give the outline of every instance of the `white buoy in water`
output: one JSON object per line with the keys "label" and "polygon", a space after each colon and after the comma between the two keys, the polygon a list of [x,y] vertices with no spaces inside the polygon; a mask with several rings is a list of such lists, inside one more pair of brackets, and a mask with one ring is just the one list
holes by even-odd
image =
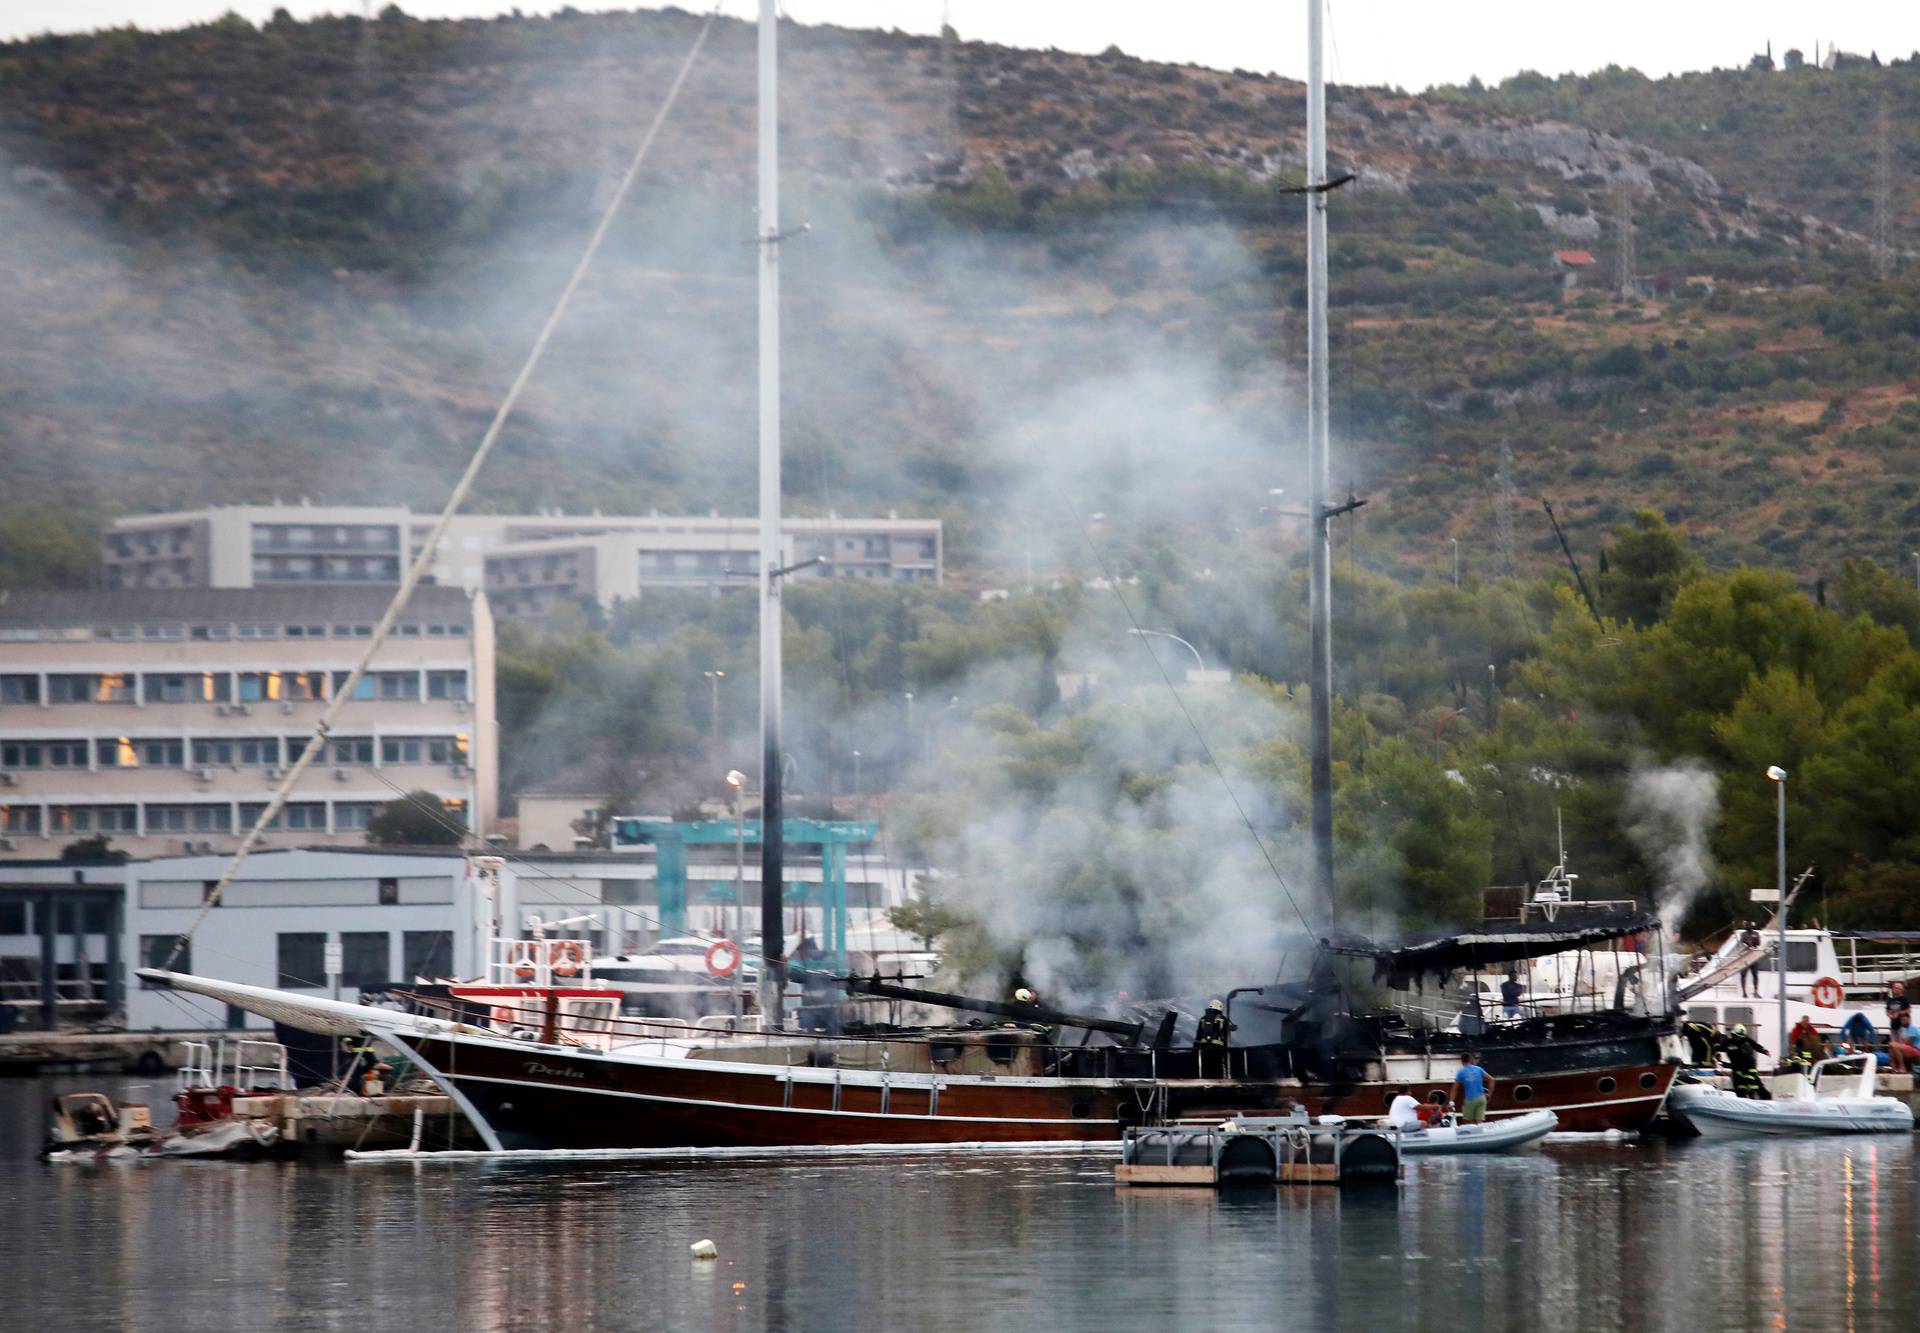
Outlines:
{"label": "white buoy in water", "polygon": [[703,1260],[712,1260],[718,1258],[718,1248],[710,1239],[703,1239],[692,1244],[690,1248],[693,1258]]}

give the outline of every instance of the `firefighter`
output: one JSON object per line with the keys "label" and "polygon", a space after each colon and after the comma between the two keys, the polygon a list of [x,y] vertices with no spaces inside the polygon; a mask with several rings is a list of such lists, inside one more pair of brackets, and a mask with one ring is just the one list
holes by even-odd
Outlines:
{"label": "firefighter", "polygon": [[1225,1077],[1227,1072],[1227,1051],[1229,1034],[1238,1028],[1226,1016],[1224,1003],[1216,998],[1209,1003],[1205,1012],[1198,1021],[1195,1040],[1200,1077]]}
{"label": "firefighter", "polygon": [[1770,1053],[1749,1035],[1745,1025],[1736,1025],[1729,1036],[1726,1047],[1733,1091],[1741,1098],[1757,1100],[1772,1100],[1771,1093],[1760,1077],[1756,1055]]}
{"label": "firefighter", "polygon": [[1715,1029],[1710,1025],[1689,1017],[1682,1023],[1680,1031],[1688,1046],[1690,1063],[1698,1067],[1712,1067],[1715,1063]]}

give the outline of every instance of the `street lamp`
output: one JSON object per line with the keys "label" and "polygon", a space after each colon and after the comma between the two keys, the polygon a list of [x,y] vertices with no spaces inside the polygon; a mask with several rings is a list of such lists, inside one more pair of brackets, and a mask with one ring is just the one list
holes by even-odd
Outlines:
{"label": "street lamp", "polygon": [[1154,637],[1168,639],[1181,645],[1193,654],[1198,668],[1203,674],[1206,670],[1204,660],[1195,646],[1186,640],[1168,631],[1133,627],[1126,630],[1127,634],[1144,638]]}
{"label": "street lamp", "polygon": [[704,670],[703,675],[711,685],[711,722],[712,742],[715,754],[719,754],[720,738],[719,709],[719,693],[720,683],[726,675],[725,670]]}
{"label": "street lamp", "polygon": [[1770,766],[1765,774],[1777,786],[1777,908],[1778,940],[1776,962],[1776,979],[1778,999],[1780,1054],[1784,1055],[1787,1027],[1786,998],[1786,790],[1787,772],[1778,766]]}
{"label": "street lamp", "polygon": [[[733,791],[736,821],[736,870],[732,937],[738,950],[743,922],[744,867],[744,828],[743,805],[746,776],[738,769],[726,772],[725,781]],[[736,968],[735,996],[740,992],[740,980],[745,968]]]}

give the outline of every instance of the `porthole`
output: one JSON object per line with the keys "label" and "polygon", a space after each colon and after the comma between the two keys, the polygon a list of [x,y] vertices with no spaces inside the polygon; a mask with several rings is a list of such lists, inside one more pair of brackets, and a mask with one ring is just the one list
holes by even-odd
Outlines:
{"label": "porthole", "polygon": [[1639,1086],[1643,1089],[1652,1089],[1657,1086],[1658,1081],[1656,1075],[1650,1072],[1646,1072],[1639,1076]]}
{"label": "porthole", "polygon": [[1529,1102],[1533,1096],[1533,1090],[1531,1086],[1526,1084],[1519,1084],[1514,1089],[1512,1095],[1515,1102]]}
{"label": "porthole", "polygon": [[1091,1105],[1083,1101],[1077,1101],[1071,1105],[1071,1115],[1077,1119],[1084,1119],[1089,1117],[1092,1112]]}
{"label": "porthole", "polygon": [[1599,1078],[1597,1085],[1598,1091],[1602,1094],[1608,1094],[1614,1091],[1617,1085],[1616,1080],[1610,1076]]}

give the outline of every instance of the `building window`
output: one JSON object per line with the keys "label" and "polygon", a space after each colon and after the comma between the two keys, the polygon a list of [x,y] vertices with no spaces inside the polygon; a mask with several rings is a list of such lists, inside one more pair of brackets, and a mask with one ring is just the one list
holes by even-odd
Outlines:
{"label": "building window", "polygon": [[185,743],[176,739],[143,739],[135,742],[140,765],[148,767],[179,767],[185,764]]}
{"label": "building window", "polygon": [[366,989],[384,985],[393,979],[390,970],[391,961],[390,938],[388,931],[373,932],[343,932],[341,936],[343,969],[341,979],[343,986]]}
{"label": "building window", "polygon": [[0,805],[0,834],[39,835],[42,831],[42,812],[38,805]]}
{"label": "building window", "polygon": [[132,703],[135,699],[133,673],[74,674],[63,673],[49,676],[49,694],[52,703]]}
{"label": "building window", "polygon": [[[369,673],[362,676],[350,697],[355,700],[373,700],[376,696],[376,673]],[[351,673],[346,671],[335,671],[333,675],[332,685],[336,693],[344,687]]]}
{"label": "building window", "polygon": [[134,833],[138,830],[136,808],[132,806],[79,806],[52,806],[49,816],[50,829],[56,833]]}
{"label": "building window", "polygon": [[421,760],[422,744],[420,738],[383,738],[381,743],[382,763],[390,765],[418,764]]}
{"label": "building window", "polygon": [[30,922],[30,906],[27,902],[0,902],[0,936],[23,936],[31,933]]}
{"label": "building window", "polygon": [[277,700],[282,697],[282,682],[281,673],[273,671],[241,672],[238,677],[238,699],[243,702],[259,702]]}
{"label": "building window", "polygon": [[321,932],[297,932],[277,934],[277,986],[287,989],[320,989],[326,982],[324,970],[326,934]]}
{"label": "building window", "polygon": [[192,743],[193,765],[198,766],[231,766],[234,762],[235,748],[233,742],[196,740]]}
{"label": "building window", "polygon": [[370,802],[336,802],[334,808],[334,827],[336,832],[365,831],[378,808],[378,804]]}
{"label": "building window", "polygon": [[378,883],[378,904],[383,905],[398,905],[399,901],[398,878],[379,878]]}
{"label": "building window", "polygon": [[321,802],[302,802],[285,804],[281,812],[288,829],[312,832],[325,832],[326,826],[325,805]]}
{"label": "building window", "polygon": [[448,976],[452,970],[452,931],[405,931],[403,935],[403,980],[430,979]]}
{"label": "building window", "polygon": [[463,670],[440,670],[427,672],[428,699],[442,701],[465,700],[467,696],[467,672]]}
{"label": "building window", "polygon": [[[141,935],[139,952],[142,967],[157,970],[169,970],[185,973],[192,973],[191,939],[185,935],[166,934],[162,935]],[[159,984],[142,977],[140,989],[159,989]],[[176,946],[180,952],[175,957]]]}
{"label": "building window", "polygon": [[458,736],[431,738],[428,744],[428,757],[430,762],[436,764],[464,764],[468,762],[468,749],[467,738],[463,735]]}
{"label": "building window", "polygon": [[226,702],[229,694],[229,680],[226,673],[148,673],[142,676],[143,697],[146,703]]}
{"label": "building window", "polygon": [[237,763],[244,766],[273,766],[279,763],[279,744],[275,738],[257,738],[238,741],[236,748]]}
{"label": "building window", "polygon": [[30,704],[40,702],[39,679],[34,674],[0,674],[0,704]]}
{"label": "building window", "polygon": [[417,673],[409,672],[379,672],[377,676],[378,697],[383,700],[419,701],[419,683]]}
{"label": "building window", "polygon": [[465,800],[456,798],[443,798],[441,802],[448,820],[465,830],[468,826],[467,815],[467,804]]}
{"label": "building window", "polygon": [[284,699],[296,702],[324,701],[330,697],[327,674],[322,671],[289,671],[284,674]]}
{"label": "building window", "polygon": [[342,737],[334,739],[331,743],[332,762],[338,765],[348,765],[369,764],[373,763],[373,742],[371,738]]}
{"label": "building window", "polygon": [[145,823],[148,834],[179,832],[188,831],[192,817],[193,807],[182,805],[168,805],[148,804],[145,809]]}
{"label": "building window", "polygon": [[232,817],[229,807],[225,805],[197,805],[192,808],[192,825],[195,832],[229,833],[232,831]]}
{"label": "building window", "polygon": [[115,738],[101,738],[96,741],[97,760],[100,767],[138,767],[139,757],[132,740],[125,737]]}

